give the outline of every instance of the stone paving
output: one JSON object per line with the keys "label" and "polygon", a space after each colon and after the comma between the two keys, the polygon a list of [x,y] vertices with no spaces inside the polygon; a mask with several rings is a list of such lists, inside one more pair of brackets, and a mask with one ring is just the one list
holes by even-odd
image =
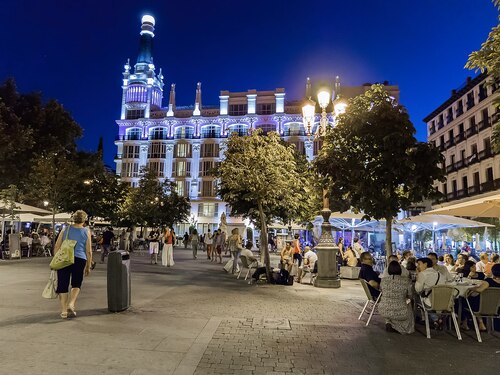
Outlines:
{"label": "stone paving", "polygon": [[357,319],[365,298],[358,282],[344,280],[341,289],[319,289],[309,285],[275,286],[262,284],[251,285],[224,272],[221,265],[208,262],[200,253],[197,260],[190,259],[190,251],[175,249],[176,266],[171,269],[149,264],[147,256],[132,256],[133,305],[127,312],[111,314],[106,311],[106,268],[99,264],[91,276],[85,280],[78,306],[78,317],[70,321],[58,319],[57,302],[44,300],[39,296],[48,276],[48,258],[0,262],[0,374],[270,374],[460,374],[464,373],[497,374],[500,361],[500,341],[499,337],[485,336],[482,344],[477,343],[473,332],[463,332],[464,339],[461,343],[449,332],[434,332],[431,341],[425,338],[423,326],[418,326],[415,334],[409,336],[387,333],[381,318],[376,315],[368,328]]}

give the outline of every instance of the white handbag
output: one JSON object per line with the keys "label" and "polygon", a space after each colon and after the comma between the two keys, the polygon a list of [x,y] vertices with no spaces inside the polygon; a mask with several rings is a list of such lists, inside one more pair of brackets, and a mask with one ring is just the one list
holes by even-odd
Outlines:
{"label": "white handbag", "polygon": [[56,294],[57,284],[57,274],[55,270],[52,270],[50,274],[49,279],[42,293],[42,297],[48,299],[53,299],[57,298],[57,292]]}

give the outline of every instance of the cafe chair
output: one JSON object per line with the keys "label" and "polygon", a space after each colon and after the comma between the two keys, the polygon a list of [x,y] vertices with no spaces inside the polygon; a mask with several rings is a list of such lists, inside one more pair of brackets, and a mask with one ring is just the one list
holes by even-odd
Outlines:
{"label": "cafe chair", "polygon": [[[364,306],[358,318],[360,321],[362,317],[365,312],[370,314],[369,315],[369,316],[365,326],[368,326],[374,313],[376,307],[380,300],[382,293],[379,294],[377,298],[373,297],[370,291],[369,284],[364,279],[360,279],[361,284],[365,292],[367,299],[367,301]],[[367,309],[371,309],[370,313]]]}
{"label": "cafe chair", "polygon": [[312,285],[317,276],[317,272],[313,272],[315,266],[315,262],[314,262],[309,266],[311,267],[303,268],[302,270],[303,274],[302,279],[303,280],[306,275],[307,274],[311,275],[310,276],[309,284]]}
{"label": "cafe chair", "polygon": [[431,292],[427,299],[430,299],[430,306],[424,302],[424,297],[421,295],[419,296],[420,302],[417,306],[423,311],[425,320],[426,332],[427,339],[431,339],[429,317],[429,313],[444,315],[451,315],[456,332],[458,340],[462,340],[462,338],[458,322],[454,309],[455,298],[459,295],[459,291],[452,286],[446,285],[436,285],[431,288]]}
{"label": "cafe chair", "polygon": [[239,258],[242,264],[242,266],[239,271],[237,278],[238,279],[239,279],[242,272],[243,268],[246,268],[248,270],[245,277],[245,279],[246,281],[252,269],[256,270],[258,267],[258,262],[256,261],[249,263],[247,257],[243,255],[242,254]]}
{"label": "cafe chair", "polygon": [[469,297],[466,298],[467,304],[466,310],[470,312],[473,317],[473,322],[477,337],[478,342],[482,342],[482,340],[478,324],[477,319],[486,318],[487,320],[487,326],[489,333],[493,324],[493,319],[500,318],[499,310],[500,306],[500,288],[488,288],[479,294],[480,298],[479,303],[479,311],[473,311],[469,301]]}

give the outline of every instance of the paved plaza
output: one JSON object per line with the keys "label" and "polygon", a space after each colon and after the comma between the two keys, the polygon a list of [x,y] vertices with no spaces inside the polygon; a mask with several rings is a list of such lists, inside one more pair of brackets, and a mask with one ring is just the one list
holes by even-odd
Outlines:
{"label": "paved plaza", "polygon": [[476,341],[473,331],[463,332],[463,341],[459,342],[450,332],[434,332],[431,340],[426,339],[423,326],[417,326],[416,334],[405,336],[386,332],[381,316],[376,316],[368,328],[357,319],[365,298],[358,281],[343,280],[341,289],[320,289],[307,285],[282,286],[268,285],[249,285],[243,279],[237,280],[223,271],[221,265],[208,262],[204,253],[192,261],[190,250],[175,249],[175,267],[169,268],[149,264],[148,257],[134,254],[132,258],[132,306],[127,312],[107,313],[106,266],[99,263],[90,277],[85,280],[77,308],[78,318],[70,320],[59,319],[57,300],[42,300],[41,293],[49,275],[48,258],[36,258],[17,261],[0,261],[0,374],[246,374],[250,375],[265,374],[462,374],[470,373],[497,374],[500,361],[500,338],[484,335],[482,345]]}

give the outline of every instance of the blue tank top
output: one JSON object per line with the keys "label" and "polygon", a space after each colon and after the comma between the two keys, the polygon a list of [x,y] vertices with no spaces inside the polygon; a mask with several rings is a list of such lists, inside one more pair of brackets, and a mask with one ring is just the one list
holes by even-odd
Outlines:
{"label": "blue tank top", "polygon": [[[69,230],[67,238],[73,240],[77,241],[74,251],[74,255],[76,258],[87,259],[86,250],[86,245],[88,234],[88,228],[76,228],[71,226],[64,231]],[[66,237],[66,233],[62,233],[63,237],[63,241]]]}

